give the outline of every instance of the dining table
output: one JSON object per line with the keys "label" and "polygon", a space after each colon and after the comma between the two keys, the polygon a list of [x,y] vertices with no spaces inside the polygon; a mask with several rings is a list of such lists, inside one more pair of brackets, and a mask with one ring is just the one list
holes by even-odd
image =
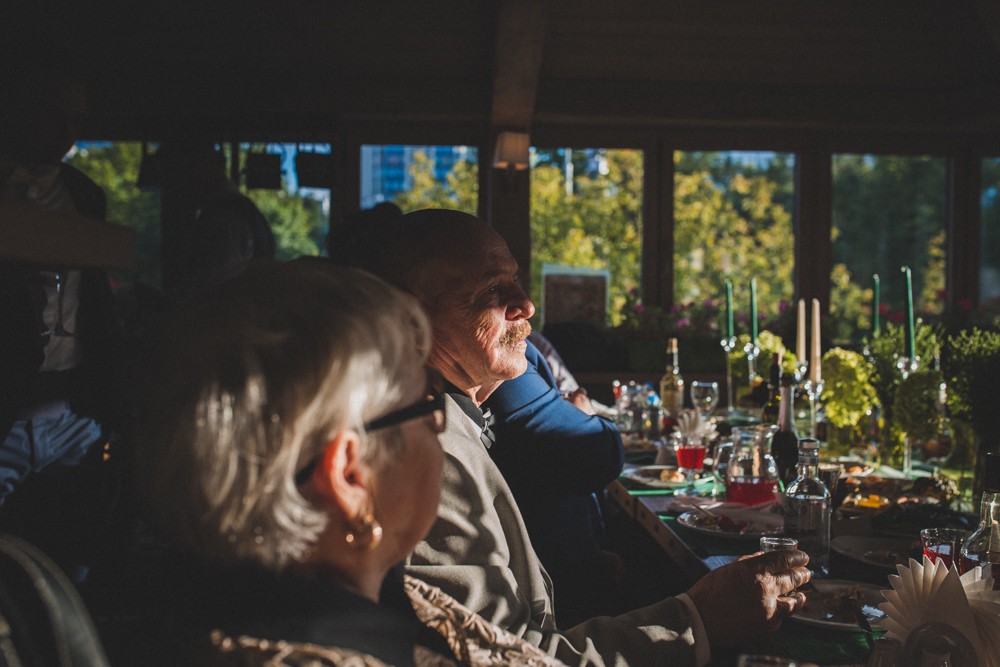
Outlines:
{"label": "dining table", "polygon": [[[691,583],[713,570],[759,550],[759,535],[718,535],[706,530],[699,530],[683,520],[686,503],[681,487],[661,488],[636,481],[635,470],[652,461],[641,457],[627,462],[621,476],[606,487],[607,498],[659,545],[664,553],[664,567],[679,568]],[[785,620],[777,632],[741,649],[741,653],[780,655],[800,660],[799,664],[832,665],[865,665],[871,651],[862,628],[855,624],[805,622],[794,616]],[[815,581],[823,580],[856,582],[868,588],[890,589],[888,577],[893,573],[894,564],[869,563],[851,553],[844,553],[831,549],[828,573],[816,574]],[[849,545],[851,540],[879,540],[879,530],[873,523],[874,512],[835,513],[831,528],[832,536]],[[893,544],[907,557],[920,557],[920,541],[897,536],[885,536],[886,544]],[[734,665],[738,661],[736,652],[713,655],[712,665]],[[711,493],[712,483],[703,483],[696,487],[703,494]],[[884,634],[884,630],[876,624],[872,632],[875,639]],[[896,474],[890,468],[882,474]]]}

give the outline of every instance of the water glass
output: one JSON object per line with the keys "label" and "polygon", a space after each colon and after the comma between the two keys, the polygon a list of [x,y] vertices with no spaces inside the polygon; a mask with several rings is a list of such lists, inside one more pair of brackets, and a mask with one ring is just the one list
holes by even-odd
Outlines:
{"label": "water glass", "polygon": [[692,403],[699,412],[701,416],[702,420],[708,420],[718,403],[719,399],[719,387],[717,382],[711,381],[693,381],[691,384],[691,397]]}

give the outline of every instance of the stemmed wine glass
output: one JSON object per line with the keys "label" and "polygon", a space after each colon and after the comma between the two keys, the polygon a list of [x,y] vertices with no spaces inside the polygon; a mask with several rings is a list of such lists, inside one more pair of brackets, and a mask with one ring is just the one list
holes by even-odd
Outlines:
{"label": "stemmed wine glass", "polygon": [[701,434],[687,434],[673,433],[673,439],[678,465],[678,469],[685,477],[686,485],[680,494],[691,496],[699,495],[695,486],[696,475],[702,471],[706,450],[706,437]]}
{"label": "stemmed wine glass", "polygon": [[691,399],[693,404],[699,411],[702,421],[708,421],[719,401],[719,387],[717,382],[711,381],[693,381],[691,384]]}

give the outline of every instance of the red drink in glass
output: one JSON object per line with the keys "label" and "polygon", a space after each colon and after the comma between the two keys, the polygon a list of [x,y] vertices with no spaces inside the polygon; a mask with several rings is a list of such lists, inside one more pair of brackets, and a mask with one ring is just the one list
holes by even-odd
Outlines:
{"label": "red drink in glass", "polygon": [[[977,557],[971,558],[964,555],[959,558],[958,568],[962,575],[976,567],[980,567],[986,565],[986,561],[981,560]],[[1000,590],[1000,563],[991,563],[991,568],[993,580],[993,590]]]}
{"label": "red drink in glass", "polygon": [[952,550],[952,545],[946,544],[940,544],[930,547],[924,547],[923,554],[933,562],[941,560],[947,568],[950,568],[954,561]]}
{"label": "red drink in glass", "polygon": [[704,446],[685,446],[676,448],[677,463],[679,468],[700,471],[703,466],[703,462],[706,450]]}
{"label": "red drink in glass", "polygon": [[731,481],[726,484],[727,501],[742,503],[750,506],[776,500],[777,480],[753,480],[751,481]]}

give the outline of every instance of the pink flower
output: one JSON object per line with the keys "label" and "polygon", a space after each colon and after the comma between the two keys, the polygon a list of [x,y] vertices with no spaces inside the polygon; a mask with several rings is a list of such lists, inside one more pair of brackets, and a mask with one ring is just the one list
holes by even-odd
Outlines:
{"label": "pink flower", "polygon": [[691,324],[691,320],[687,317],[681,317],[677,322],[676,326],[681,329],[688,328]]}
{"label": "pink flower", "polygon": [[646,308],[643,304],[639,303],[638,303],[634,305],[634,311],[637,315],[641,315],[645,313],[646,312]]}

